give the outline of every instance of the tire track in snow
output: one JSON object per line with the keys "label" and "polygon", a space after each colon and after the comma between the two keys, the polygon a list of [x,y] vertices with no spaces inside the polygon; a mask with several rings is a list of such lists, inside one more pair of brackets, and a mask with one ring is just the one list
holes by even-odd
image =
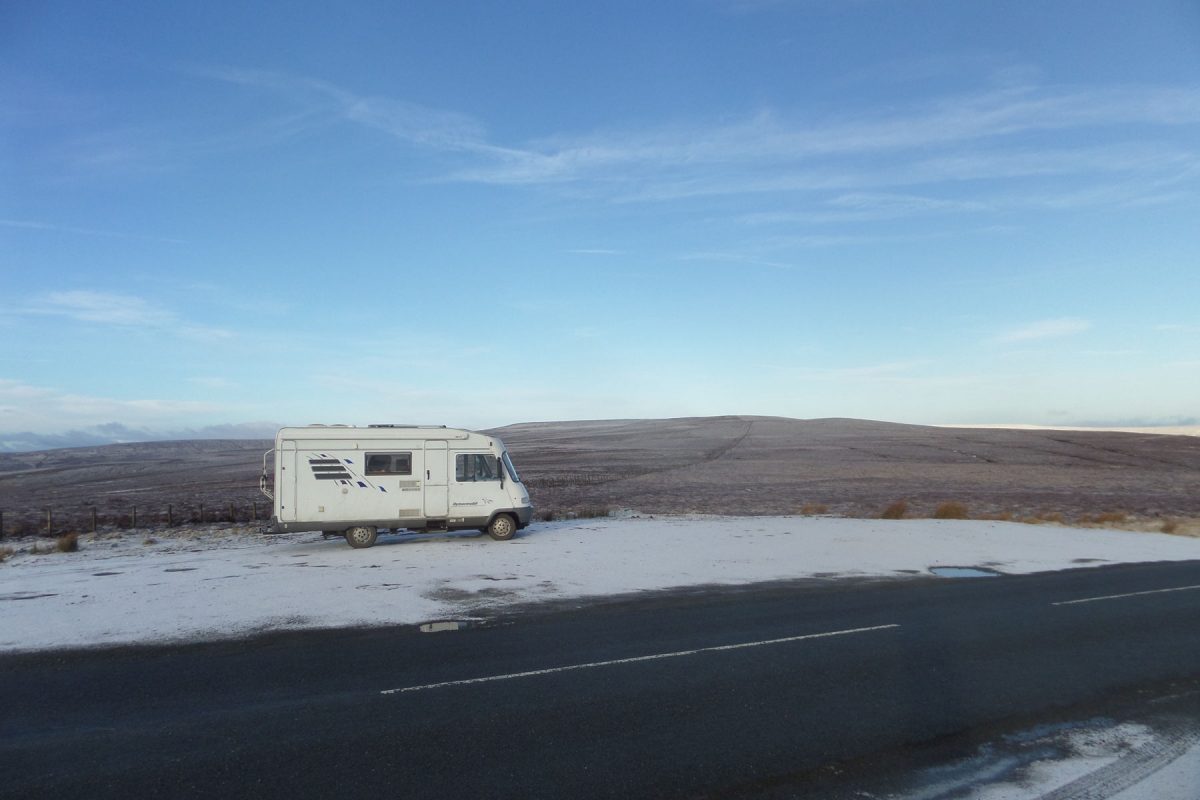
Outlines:
{"label": "tire track in snow", "polygon": [[1180,757],[1200,741],[1200,729],[1192,722],[1180,722],[1161,731],[1159,737],[1104,767],[1075,780],[1041,796],[1040,800],[1106,800],[1143,780]]}

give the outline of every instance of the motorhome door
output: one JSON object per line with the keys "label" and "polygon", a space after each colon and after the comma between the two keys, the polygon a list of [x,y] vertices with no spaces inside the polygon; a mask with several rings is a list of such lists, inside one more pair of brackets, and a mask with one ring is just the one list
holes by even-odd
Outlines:
{"label": "motorhome door", "polygon": [[297,446],[295,441],[285,440],[280,442],[275,454],[275,490],[276,515],[280,521],[295,521],[297,517],[297,507],[298,501],[296,484],[298,472],[296,465]]}
{"label": "motorhome door", "polygon": [[425,478],[424,489],[424,511],[426,519],[444,519],[448,514],[448,458],[447,443],[443,441],[426,441],[424,457]]}

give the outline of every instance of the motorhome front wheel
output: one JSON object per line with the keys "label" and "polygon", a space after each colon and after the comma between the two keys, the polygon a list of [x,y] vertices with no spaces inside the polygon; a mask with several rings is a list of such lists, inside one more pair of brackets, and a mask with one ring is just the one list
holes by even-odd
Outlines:
{"label": "motorhome front wheel", "polygon": [[494,539],[500,541],[508,540],[514,537],[517,528],[516,523],[510,515],[504,514],[500,514],[495,517],[488,526],[488,533]]}

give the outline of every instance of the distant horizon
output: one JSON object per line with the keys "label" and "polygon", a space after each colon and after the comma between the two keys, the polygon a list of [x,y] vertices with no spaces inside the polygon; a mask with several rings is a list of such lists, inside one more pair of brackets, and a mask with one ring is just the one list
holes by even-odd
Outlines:
{"label": "distant horizon", "polygon": [[[60,434],[0,433],[0,455],[59,449],[98,447],[109,445],[185,441],[230,440],[272,440],[279,428],[326,424],[337,425],[343,423],[305,423],[288,425],[260,422],[218,426],[176,431],[137,431],[114,423],[89,431],[68,431]],[[1079,424],[1045,425],[1021,423],[920,423],[853,417],[792,417],[781,415],[740,414],[721,414],[630,418],[632,417],[526,421],[494,426],[463,426],[446,423],[449,427],[468,427],[481,430],[497,430],[516,425],[563,425],[614,421],[649,422],[677,419],[716,419],[729,416],[775,418],[803,421],[834,419],[901,425],[913,425],[942,428],[1082,431],[1148,433],[1171,435],[1200,435],[1200,418],[1189,418],[1162,424]],[[364,423],[356,426],[363,427],[372,424],[409,424],[405,423]],[[444,424],[440,423],[411,423],[416,424]]]}

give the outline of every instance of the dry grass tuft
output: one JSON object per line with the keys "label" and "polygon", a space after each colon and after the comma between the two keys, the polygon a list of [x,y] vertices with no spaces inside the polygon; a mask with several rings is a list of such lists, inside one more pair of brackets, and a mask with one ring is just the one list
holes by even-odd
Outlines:
{"label": "dry grass tuft", "polygon": [[987,512],[975,516],[975,519],[990,521],[1011,521],[1014,519],[1014,515],[1010,512]]}
{"label": "dry grass tuft", "polygon": [[16,552],[13,548],[5,546],[6,547],[0,547],[0,563],[2,563],[12,556]]}
{"label": "dry grass tuft", "polygon": [[611,516],[611,508],[598,507],[583,507],[567,510],[557,510],[551,509],[535,513],[536,519],[546,522],[562,520],[593,518],[602,518]]}
{"label": "dry grass tuft", "polygon": [[906,500],[899,500],[890,504],[880,515],[880,519],[902,519],[908,510],[908,505]]}
{"label": "dry grass tuft", "polygon": [[582,507],[568,512],[568,517],[576,519],[593,518],[603,518],[611,516],[612,510],[607,507],[591,506],[593,507]]}
{"label": "dry grass tuft", "polygon": [[1178,532],[1179,528],[1179,523],[1175,520],[1165,520],[1160,527],[1160,532],[1167,534],[1174,534]]}
{"label": "dry grass tuft", "polygon": [[1100,525],[1109,524],[1118,524],[1128,522],[1128,516],[1125,512],[1119,511],[1110,511],[1091,515],[1084,515],[1079,519],[1082,524]]}
{"label": "dry grass tuft", "polygon": [[821,515],[828,513],[828,508],[826,504],[812,503],[805,503],[800,510],[800,514],[806,516]]}
{"label": "dry grass tuft", "polygon": [[948,501],[940,504],[933,514],[933,518],[938,519],[946,519],[963,520],[969,518],[967,507],[963,504],[955,501]]}
{"label": "dry grass tuft", "polygon": [[148,546],[153,545],[158,543],[158,540],[152,537],[148,537],[143,541],[143,545]]}
{"label": "dry grass tuft", "polygon": [[1035,515],[1024,519],[1023,522],[1030,524],[1040,524],[1047,523],[1065,525],[1066,521],[1062,513],[1042,511]]}
{"label": "dry grass tuft", "polygon": [[78,533],[68,533],[58,537],[55,541],[55,550],[64,553],[78,551]]}

